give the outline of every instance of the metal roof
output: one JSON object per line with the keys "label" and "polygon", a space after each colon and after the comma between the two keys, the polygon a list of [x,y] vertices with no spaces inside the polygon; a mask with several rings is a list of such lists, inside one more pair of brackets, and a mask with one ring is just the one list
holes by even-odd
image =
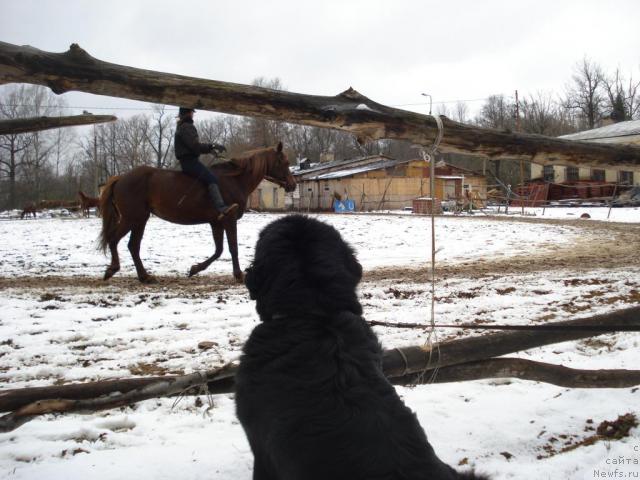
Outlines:
{"label": "metal roof", "polygon": [[338,160],[330,162],[324,162],[309,168],[299,170],[294,174],[301,176],[306,176],[311,173],[346,167],[353,164],[364,162],[365,163],[377,159],[394,160],[389,157],[384,155],[370,155],[372,156],[359,157],[346,160]]}
{"label": "metal roof", "polygon": [[348,177],[357,174],[375,170],[390,168],[401,164],[408,163],[408,161],[401,161],[391,159],[387,160],[384,160],[350,168],[319,174],[311,177],[306,177],[310,180],[325,180]]}
{"label": "metal roof", "polygon": [[616,123],[598,128],[558,137],[562,139],[582,141],[590,141],[612,143],[630,143],[633,141],[629,137],[640,136],[640,120],[633,120]]}

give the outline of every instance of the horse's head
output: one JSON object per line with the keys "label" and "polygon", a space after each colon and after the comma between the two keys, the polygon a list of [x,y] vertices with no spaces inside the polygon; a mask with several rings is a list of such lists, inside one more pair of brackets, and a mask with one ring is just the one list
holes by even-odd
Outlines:
{"label": "horse's head", "polygon": [[265,178],[270,181],[277,184],[285,189],[286,192],[292,192],[296,187],[296,182],[289,169],[289,163],[286,155],[283,151],[283,147],[282,142],[279,142],[276,148],[270,151],[272,154],[269,159]]}

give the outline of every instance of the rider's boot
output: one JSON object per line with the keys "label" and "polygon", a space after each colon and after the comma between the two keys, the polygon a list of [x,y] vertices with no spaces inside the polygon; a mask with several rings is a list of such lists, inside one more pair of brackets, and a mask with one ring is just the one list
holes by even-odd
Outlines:
{"label": "rider's boot", "polygon": [[238,204],[234,203],[228,206],[224,202],[217,184],[213,183],[208,186],[208,191],[211,198],[213,202],[215,208],[219,213],[218,220],[222,220],[225,216],[232,212],[236,211],[238,208]]}

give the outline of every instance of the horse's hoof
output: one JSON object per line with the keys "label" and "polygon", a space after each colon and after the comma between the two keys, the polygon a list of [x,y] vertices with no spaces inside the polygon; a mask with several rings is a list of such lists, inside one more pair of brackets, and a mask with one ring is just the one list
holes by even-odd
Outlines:
{"label": "horse's hoof", "polygon": [[158,281],[155,277],[151,275],[148,275],[139,279],[141,283],[146,284],[156,284],[159,282]]}
{"label": "horse's hoof", "polygon": [[244,283],[244,276],[243,272],[234,272],[234,277],[237,283]]}
{"label": "horse's hoof", "polygon": [[191,267],[188,274],[188,277],[191,277],[195,275],[200,272],[200,269],[196,266],[198,265],[195,265]]}
{"label": "horse's hoof", "polygon": [[117,273],[118,269],[116,269],[108,268],[105,272],[103,279],[105,281],[109,279],[116,273]]}

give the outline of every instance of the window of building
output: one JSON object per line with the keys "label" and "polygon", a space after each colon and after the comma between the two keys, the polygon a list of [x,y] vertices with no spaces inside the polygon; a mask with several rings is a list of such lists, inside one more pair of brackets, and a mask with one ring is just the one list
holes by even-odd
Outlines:
{"label": "window of building", "polygon": [[555,179],[555,173],[554,166],[552,165],[544,165],[543,168],[543,178],[545,182],[553,182]]}
{"label": "window of building", "polygon": [[591,180],[593,181],[604,182],[605,180],[605,170],[601,169],[592,169],[591,172]]}
{"label": "window of building", "polygon": [[619,171],[619,174],[618,179],[620,184],[633,185],[634,181],[633,171]]}
{"label": "window of building", "polygon": [[569,182],[575,182],[579,181],[579,168],[577,167],[566,167],[566,181]]}

